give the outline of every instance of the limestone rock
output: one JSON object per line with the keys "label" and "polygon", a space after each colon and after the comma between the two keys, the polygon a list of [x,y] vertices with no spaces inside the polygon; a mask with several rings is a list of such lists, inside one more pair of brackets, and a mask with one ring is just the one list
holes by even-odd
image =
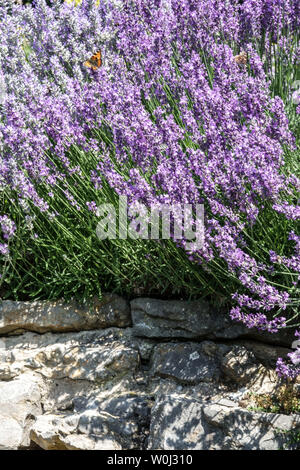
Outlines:
{"label": "limestone rock", "polygon": [[291,349],[289,348],[268,344],[258,341],[247,339],[242,339],[238,340],[235,340],[234,343],[237,347],[239,345],[245,347],[249,351],[253,353],[258,361],[262,363],[266,367],[270,368],[275,368],[278,357],[286,358],[287,354],[291,352]]}
{"label": "limestone rock", "polygon": [[242,384],[248,383],[251,378],[257,371],[258,367],[256,359],[253,353],[248,350],[242,346],[233,346],[231,350],[223,357],[221,366],[223,373],[227,376],[233,381]]}
{"label": "limestone rock", "polygon": [[156,401],[151,414],[151,420],[148,450],[205,450],[209,449],[214,450],[224,448],[224,442],[222,442],[222,432],[216,427],[210,427],[203,418],[203,405],[198,400],[185,398],[180,396],[172,395],[167,396],[161,395]]}
{"label": "limestone rock", "polygon": [[[95,382],[84,380],[75,380],[67,378],[57,379],[49,379],[43,377],[43,386],[41,390],[43,409],[45,413],[50,414],[69,411],[74,409],[74,402],[83,396],[88,396],[95,390]],[[106,389],[108,385],[104,382],[103,384],[97,384],[98,394],[101,394],[102,388]]]}
{"label": "limestone rock", "polygon": [[42,413],[40,401],[40,392],[38,383],[32,374],[24,374],[14,380],[7,382],[0,382],[0,450],[15,450],[21,447],[25,447],[29,445],[29,430],[30,426],[37,416]]}
{"label": "limestone rock", "polygon": [[288,439],[288,433],[295,431],[300,430],[300,416],[292,416],[269,413],[256,413],[237,407],[230,403],[224,403],[220,402],[203,408],[203,414],[206,422],[221,429],[224,437],[227,438],[231,449],[250,450],[281,450]]}
{"label": "limestone rock", "polygon": [[193,384],[201,382],[207,382],[218,381],[219,373],[219,365],[215,357],[206,354],[204,344],[190,343],[165,343],[156,346],[153,355],[152,374],[164,378],[172,378],[177,381],[186,384]]}
{"label": "limestone rock", "polygon": [[30,436],[31,440],[43,449],[48,450],[121,450],[121,446],[114,439],[107,436],[105,437],[94,436],[93,434],[87,435],[76,434],[79,416],[73,415],[45,415],[39,417],[31,429]]}
{"label": "limestone rock", "polygon": [[206,405],[196,400],[177,396],[162,396],[157,399],[152,411],[149,444],[148,449],[179,450],[218,450],[222,449],[243,450],[277,450],[282,448],[287,441],[289,432],[300,430],[300,416],[292,416],[263,413],[255,413],[238,407],[235,403],[228,400],[222,400],[218,403]]}
{"label": "limestone rock", "polygon": [[34,370],[47,378],[56,379],[69,378],[75,380],[85,380],[97,382],[104,382],[135,371],[139,364],[139,351],[129,344],[125,334],[119,330],[109,329],[102,331],[86,331],[70,334],[51,334],[39,335],[28,332],[20,337],[10,337],[3,339],[0,351],[0,369],[5,370],[7,375],[13,376],[19,371]]}
{"label": "limestone rock", "polygon": [[146,396],[130,395],[126,394],[112,397],[104,401],[83,397],[75,400],[73,412],[46,414],[38,418],[31,428],[30,438],[43,449],[52,450],[73,450],[78,449],[87,450],[140,449],[145,447],[145,442],[148,435],[150,411],[149,402]]}
{"label": "limestone rock", "polygon": [[11,301],[9,300],[0,302],[0,334],[2,335],[11,332],[19,333],[25,330],[42,333],[47,332],[57,332],[76,331],[107,328],[112,326],[123,327],[131,325],[130,309],[128,303],[122,298],[116,295],[110,294],[105,296],[100,300],[95,298],[90,306],[79,305],[75,300],[67,303],[60,301],[45,301],[25,302]]}
{"label": "limestone rock", "polygon": [[220,339],[252,338],[262,342],[290,347],[294,338],[292,330],[284,329],[275,334],[263,332],[259,332],[255,329],[249,329],[239,323],[235,322],[230,319],[227,311],[220,311],[216,308],[211,307],[208,303],[202,300],[188,301],[175,301],[161,300],[146,298],[139,298],[131,301],[131,309],[134,335],[151,338],[186,338],[191,339],[195,338]]}
{"label": "limestone rock", "polygon": [[131,305],[134,335],[152,338],[193,338],[202,337],[211,333],[211,314],[210,309],[207,303],[202,301],[187,302],[183,301],[167,301],[143,298],[132,300]]}
{"label": "limestone rock", "polygon": [[115,436],[124,449],[139,449],[144,448],[144,444],[148,435],[149,424],[150,420],[150,405],[148,397],[131,394],[125,394],[110,398],[98,404],[94,402],[92,406],[88,404],[83,405],[84,410],[80,415],[78,429],[80,433],[91,434],[98,436],[112,435]]}

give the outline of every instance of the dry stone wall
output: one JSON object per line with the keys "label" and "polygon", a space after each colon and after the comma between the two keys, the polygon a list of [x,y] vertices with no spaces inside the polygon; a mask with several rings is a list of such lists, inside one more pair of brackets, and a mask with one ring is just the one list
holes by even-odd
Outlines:
{"label": "dry stone wall", "polygon": [[218,312],[203,301],[166,301],[140,298],[129,302],[117,295],[107,295],[100,302],[96,298],[90,306],[83,306],[75,302],[24,302],[2,301],[0,308],[0,449],[118,450],[141,449],[195,450],[200,449],[279,449],[285,446],[286,435],[291,431],[300,430],[300,415],[280,415],[249,410],[252,394],[272,393],[280,384],[274,370],[277,357],[286,355],[293,340],[292,334],[285,332],[276,336],[259,334],[232,322],[224,312]]}

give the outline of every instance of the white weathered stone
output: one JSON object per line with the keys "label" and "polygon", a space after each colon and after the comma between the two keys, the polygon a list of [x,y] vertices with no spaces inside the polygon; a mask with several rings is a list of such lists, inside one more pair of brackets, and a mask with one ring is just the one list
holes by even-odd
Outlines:
{"label": "white weathered stone", "polygon": [[31,429],[30,436],[31,440],[44,450],[122,450],[122,448],[116,440],[107,436],[100,436],[80,434],[76,434],[79,416],[73,415],[45,415],[39,417]]}
{"label": "white weathered stone", "polygon": [[24,374],[16,379],[8,382],[0,382],[0,449],[16,449],[20,447],[29,445],[29,430],[30,424],[34,421],[35,417],[42,413],[40,401],[40,390],[37,378],[32,374]]}
{"label": "white weathered stone", "polygon": [[121,330],[109,329],[101,331],[87,331],[70,334],[52,334],[48,333],[42,336],[28,332],[20,337],[9,337],[4,339],[0,353],[0,371],[4,374],[1,378],[12,377],[27,370],[34,370],[47,378],[56,379],[69,378],[75,380],[84,380],[101,382],[113,379],[127,372],[133,372],[139,365],[138,349],[126,344],[126,334]]}

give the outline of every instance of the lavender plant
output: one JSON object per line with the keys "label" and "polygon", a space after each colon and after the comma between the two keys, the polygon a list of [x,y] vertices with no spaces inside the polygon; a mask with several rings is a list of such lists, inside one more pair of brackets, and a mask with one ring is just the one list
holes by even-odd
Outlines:
{"label": "lavender plant", "polygon": [[[83,1],[79,4],[54,2],[50,8],[41,0],[32,7],[15,6],[12,13],[2,7],[3,45],[0,51],[1,79],[5,86],[0,115],[1,154],[0,181],[2,204],[2,283],[8,296],[52,297],[74,295],[85,297],[101,293],[101,289],[163,291],[189,296],[210,295],[230,301],[232,318],[252,327],[274,332],[285,326],[294,327],[299,323],[299,256],[300,238],[297,232],[299,185],[297,159],[299,155],[299,108],[291,99],[299,62],[299,6],[297,0],[246,0],[241,4],[237,1],[170,0]],[[190,250],[185,240],[160,243],[140,240],[97,240],[95,207],[107,200],[117,204],[117,195],[127,195],[129,202],[139,201],[147,204],[205,204],[205,243],[201,249]],[[84,61],[99,48],[102,52],[105,64],[96,71],[83,67]],[[247,63],[239,63],[235,56],[245,50]]]}
{"label": "lavender plant", "polygon": [[[276,370],[279,376],[285,379],[293,379],[297,378],[300,374],[300,342],[298,339],[298,344],[295,350],[287,355],[289,362],[281,358],[277,359]],[[300,339],[300,332],[296,330],[295,336]]]}
{"label": "lavender plant", "polygon": [[[146,5],[142,2],[135,2],[133,7],[129,1],[115,18],[119,26],[117,47],[127,66],[120,63],[115,64],[119,78],[114,85],[114,90],[104,86],[101,98],[107,110],[106,119],[110,124],[116,146],[113,165],[108,154],[98,167],[100,179],[104,176],[114,189],[134,200],[138,199],[148,203],[204,203],[207,215],[205,245],[201,251],[190,254],[190,259],[216,271],[222,266],[240,283],[240,289],[232,296],[237,304],[231,311],[232,318],[242,321],[248,326],[275,331],[286,323],[286,319],[277,316],[269,322],[265,312],[292,309],[298,305],[297,297],[291,297],[297,282],[299,253],[282,259],[253,240],[253,226],[259,225],[262,213],[274,212],[273,217],[284,216],[288,221],[299,218],[299,208],[295,205],[299,183],[295,175],[286,175],[281,171],[284,160],[284,146],[293,149],[294,140],[289,130],[282,100],[277,97],[270,99],[267,80],[260,59],[251,46],[248,47],[249,61],[248,70],[235,65],[231,49],[226,45],[217,43],[202,35],[201,23],[194,28],[181,26],[179,35],[177,27],[183,17],[188,24],[188,12],[194,12],[201,2],[180,3],[178,10],[170,9],[170,3]],[[278,283],[272,274],[281,262],[288,268],[290,287]],[[284,234],[297,244],[298,237],[291,231]],[[128,169],[128,154],[134,167]],[[105,73],[101,73],[101,83],[105,82]],[[194,18],[201,17],[199,8]],[[226,37],[227,29],[223,27],[222,34]],[[214,24],[209,29],[214,33]],[[142,88],[143,100],[139,94]]]}

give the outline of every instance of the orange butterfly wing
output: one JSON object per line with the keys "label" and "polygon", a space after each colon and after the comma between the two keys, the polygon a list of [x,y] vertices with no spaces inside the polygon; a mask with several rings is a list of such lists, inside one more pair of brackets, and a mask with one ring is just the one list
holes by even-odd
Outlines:
{"label": "orange butterfly wing", "polygon": [[244,51],[243,50],[240,54],[234,57],[235,62],[239,64],[243,65],[247,64],[248,56],[247,58],[247,53]]}
{"label": "orange butterfly wing", "polygon": [[102,57],[101,50],[100,50],[94,54],[89,60],[85,61],[83,65],[89,68],[92,68],[92,70],[97,70],[102,64]]}

